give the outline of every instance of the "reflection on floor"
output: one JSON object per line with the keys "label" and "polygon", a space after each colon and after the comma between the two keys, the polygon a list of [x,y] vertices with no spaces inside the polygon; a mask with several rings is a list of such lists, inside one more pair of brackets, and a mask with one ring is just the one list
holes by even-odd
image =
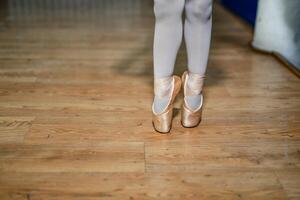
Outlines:
{"label": "reflection on floor", "polygon": [[[271,57],[254,53],[247,47],[252,35],[250,29],[219,6],[215,5],[213,39],[205,90],[205,106],[201,126],[191,129],[185,129],[180,124],[180,108],[182,97],[176,102],[176,114],[171,135],[161,135],[154,133],[151,123],[152,79],[152,54],[153,24],[152,1],[134,0],[13,0],[1,1],[0,30],[0,199],[189,199],[300,199],[300,158],[299,154],[300,142],[299,80],[278,62]],[[186,69],[186,55],[183,47],[179,53],[175,73],[179,75]]]}

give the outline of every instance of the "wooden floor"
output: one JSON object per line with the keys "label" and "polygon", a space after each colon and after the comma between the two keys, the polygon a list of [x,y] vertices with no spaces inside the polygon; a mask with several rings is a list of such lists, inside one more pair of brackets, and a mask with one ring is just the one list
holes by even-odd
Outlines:
{"label": "wooden floor", "polygon": [[[183,128],[180,124],[180,108],[182,96],[176,102],[176,115],[170,135],[161,135],[154,132],[151,124],[152,78],[152,58],[153,20],[151,1],[139,1],[138,9],[119,12],[96,13],[92,21],[88,16],[83,17],[45,16],[41,19],[34,13],[25,17],[16,14],[15,18],[3,18],[0,27],[0,199],[52,200],[83,199],[226,199],[300,199],[300,80],[271,56],[255,53],[247,46],[252,37],[251,29],[219,6],[215,5],[214,18],[213,39],[206,82],[203,121],[199,127],[191,129]],[[183,47],[177,61],[175,73],[179,75],[185,70],[186,55]]]}

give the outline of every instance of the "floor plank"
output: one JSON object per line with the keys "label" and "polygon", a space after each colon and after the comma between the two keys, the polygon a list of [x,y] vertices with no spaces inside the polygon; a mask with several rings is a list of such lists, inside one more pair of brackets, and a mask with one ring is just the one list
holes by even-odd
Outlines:
{"label": "floor plank", "polygon": [[[41,174],[37,173],[19,173],[15,174],[7,173],[0,174],[0,194],[4,197],[12,197],[16,199],[25,199],[29,196],[32,199],[98,199],[100,198],[109,199],[204,199],[285,199],[285,194],[274,173],[265,170],[259,171],[247,171],[225,170],[216,171],[212,170],[205,170],[198,173],[146,173],[124,173],[120,174],[102,173],[75,173],[45,173]],[[26,183],[22,180],[28,180]],[[1,184],[5,181],[5,185]]]}
{"label": "floor plank", "polygon": [[144,154],[144,144],[139,142],[103,142],[97,144],[66,145],[1,145],[0,148],[0,160],[1,164],[0,169],[1,172],[144,172],[145,167]]}
{"label": "floor plank", "polygon": [[8,117],[9,116],[5,117],[0,117],[0,144],[15,143],[22,143],[24,140],[25,135],[29,130],[31,126],[31,124],[34,119],[34,117],[18,117],[14,116]]}
{"label": "floor plank", "polygon": [[276,175],[277,175],[280,182],[287,194],[289,200],[290,199],[299,199],[300,195],[299,184],[300,186],[300,169],[298,168],[290,170],[275,170]]}

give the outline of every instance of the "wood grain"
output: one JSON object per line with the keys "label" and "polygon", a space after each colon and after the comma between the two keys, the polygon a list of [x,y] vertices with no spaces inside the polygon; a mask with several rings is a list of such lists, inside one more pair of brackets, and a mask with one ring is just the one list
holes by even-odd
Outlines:
{"label": "wood grain", "polygon": [[[20,199],[97,199],[174,199],[260,199],[272,198],[273,199],[284,199],[285,195],[284,191],[272,172],[268,171],[242,171],[222,170],[218,171],[210,170],[195,173],[123,173],[119,174],[103,173],[78,173],[74,174],[66,173],[45,173],[41,174],[37,173],[4,173],[0,175],[1,180],[0,185],[1,192],[0,197]],[[24,180],[27,180],[25,184]]]}
{"label": "wood grain", "polygon": [[[35,13],[29,9],[26,16],[1,17],[0,30],[0,199],[45,200],[94,199],[263,199],[300,199],[300,80],[272,57],[254,52],[248,45],[252,38],[252,29],[216,3],[214,8],[212,44],[204,90],[205,99],[202,122],[199,127],[190,129],[183,128],[180,123],[180,108],[183,100],[181,94],[175,103],[175,114],[171,135],[161,135],[154,132],[151,122],[151,105],[153,94],[153,76],[152,49],[154,21],[151,1],[122,0],[121,4],[103,0],[105,6],[117,6],[117,10],[95,13],[92,9],[93,18],[68,15],[68,8],[62,7],[61,16],[52,16],[47,12]],[[175,74],[180,75],[186,70],[186,51],[182,44],[176,63]],[[121,8],[124,2],[134,6]],[[127,15],[119,14],[121,10]]]}

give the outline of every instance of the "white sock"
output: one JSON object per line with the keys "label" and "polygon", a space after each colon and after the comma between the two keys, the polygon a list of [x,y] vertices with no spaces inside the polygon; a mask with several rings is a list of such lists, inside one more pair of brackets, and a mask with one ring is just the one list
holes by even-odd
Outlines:
{"label": "white sock", "polygon": [[185,0],[154,0],[155,27],[154,37],[153,52],[154,76],[155,78],[159,78],[163,77],[172,76],[177,53],[182,41],[183,31],[182,15],[185,5]]}
{"label": "white sock", "polygon": [[201,99],[203,84],[204,80],[204,76],[199,74],[189,73],[187,77],[187,82],[185,90],[185,100],[187,104],[187,105],[191,110],[195,110],[199,108],[202,103],[202,97]]}
{"label": "white sock", "polygon": [[173,77],[171,75],[170,77],[166,77],[157,79],[154,80],[154,94],[155,94],[154,98],[153,107],[153,111],[157,114],[159,114],[163,112],[167,107],[172,96],[172,93],[174,85]]}

